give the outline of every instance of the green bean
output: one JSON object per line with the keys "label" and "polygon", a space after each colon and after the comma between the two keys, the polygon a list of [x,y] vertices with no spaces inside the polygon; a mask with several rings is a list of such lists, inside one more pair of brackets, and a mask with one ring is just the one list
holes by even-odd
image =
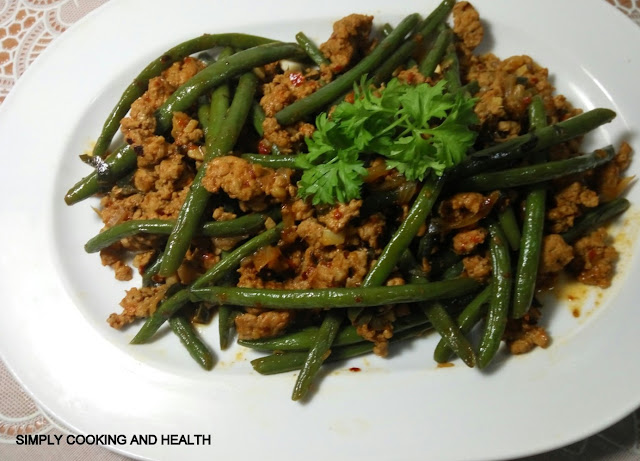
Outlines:
{"label": "green bean", "polygon": [[630,207],[630,202],[625,198],[620,197],[605,203],[586,213],[577,220],[573,227],[561,235],[567,243],[571,244],[590,231],[604,224],[616,216],[626,211]]}
{"label": "green bean", "polygon": [[381,28],[381,32],[384,37],[388,36],[393,30],[393,25],[392,27],[389,23],[385,23]]}
{"label": "green bean", "polygon": [[[491,286],[488,286],[472,300],[458,316],[456,322],[459,327],[462,334],[468,334],[475,325],[480,321],[485,311],[485,307],[491,295]],[[439,342],[434,351],[434,360],[439,363],[446,363],[454,352],[443,337]]]}
{"label": "green bean", "polygon": [[499,348],[506,325],[511,297],[512,278],[510,256],[506,239],[503,232],[498,223],[493,222],[489,225],[493,280],[491,285],[492,289],[489,310],[479,350],[477,363],[480,369],[488,366]]}
{"label": "green bean", "polygon": [[305,51],[311,60],[315,62],[319,66],[326,65],[330,64],[330,62],[319,49],[303,32],[299,32],[295,37],[297,42]]}
{"label": "green bean", "polygon": [[512,206],[505,206],[498,214],[498,219],[512,250],[516,251],[520,248],[521,232],[514,212]]}
{"label": "green bean", "polygon": [[142,286],[146,287],[152,285],[154,281],[153,279],[158,272],[161,262],[161,258],[162,254],[160,251],[155,257],[153,261],[145,267],[142,276]]}
{"label": "green bean", "polygon": [[426,77],[432,76],[437,66],[440,62],[453,38],[453,33],[449,27],[445,25],[441,25],[438,35],[432,47],[420,63],[419,67],[420,73]]}
{"label": "green bean", "polygon": [[[220,280],[228,273],[236,268],[244,258],[254,253],[262,247],[276,242],[279,238],[283,225],[281,224],[256,236],[231,252],[201,276],[192,284],[191,288],[204,286],[209,283],[215,283]],[[160,304],[152,316],[149,317],[131,342],[133,344],[140,344],[146,342],[153,336],[166,320],[172,316],[189,301],[189,289],[182,289],[169,297]]]}
{"label": "green bean", "polygon": [[254,101],[252,106],[251,117],[251,121],[254,128],[257,134],[262,138],[264,134],[263,123],[266,117],[264,110],[258,101]]}
{"label": "green bean", "polygon": [[156,133],[164,133],[170,128],[173,112],[184,111],[197,101],[198,97],[210,90],[227,81],[231,78],[244,73],[252,69],[281,59],[290,58],[294,59],[304,56],[303,52],[297,44],[289,43],[269,43],[241,51],[229,57],[220,59],[196,74],[176,90],[162,105],[155,113],[157,124]]}
{"label": "green bean", "polygon": [[459,91],[462,87],[460,72],[460,65],[455,45],[452,40],[448,44],[444,58],[443,63],[444,68],[443,77],[447,82],[447,90],[452,93]]}
{"label": "green bean", "polygon": [[332,310],[325,313],[324,318],[316,336],[316,339],[306,358],[301,370],[296,380],[292,394],[292,400],[296,401],[304,398],[310,390],[312,382],[324,361],[331,352],[332,343],[335,338],[344,319],[345,315],[344,310]]}
{"label": "green bean", "polygon": [[448,345],[464,362],[468,367],[474,367],[476,361],[475,354],[471,345],[456,323],[450,316],[442,304],[438,302],[420,304],[421,308],[434,328],[442,337]]}
{"label": "green bean", "polygon": [[451,11],[455,4],[455,0],[443,0],[423,21],[420,26],[420,33],[425,37],[431,34],[444,21]]}
{"label": "green bean", "polygon": [[210,135],[209,130],[209,121],[210,109],[208,104],[204,103],[199,105],[197,113],[198,120],[201,127],[203,131],[205,139],[205,144]]}
{"label": "green bean", "polygon": [[[211,159],[229,152],[235,144],[246,119],[257,87],[257,77],[251,72],[247,72],[240,77],[234,98],[221,127],[220,132],[210,150],[205,153],[205,159],[191,185],[179,214],[173,230],[168,239],[159,274],[163,276],[168,276],[174,273],[181,263],[194,235],[208,201],[210,194],[202,184],[202,180],[206,173],[206,166]],[[239,53],[228,59],[239,55]]]}
{"label": "green bean", "polygon": [[[208,136],[205,134],[205,152],[211,152],[216,148],[215,144],[216,140],[219,135],[230,104],[231,96],[231,91],[228,83],[223,83],[212,91],[209,111],[210,115],[207,128]],[[223,60],[234,54],[233,48],[227,47],[221,51],[217,61]]]}
{"label": "green bean", "polygon": [[461,180],[458,184],[459,190],[484,191],[505,188],[510,188],[539,183],[592,169],[611,160],[616,155],[612,146],[607,146],[591,153],[567,159],[505,170],[478,174]]}
{"label": "green bean", "polygon": [[606,123],[608,123],[615,118],[616,113],[608,109],[600,108],[596,108],[578,115],[569,119],[516,137],[474,153],[469,157],[477,159],[489,157],[494,154],[502,152],[509,152],[522,146],[527,145],[526,151],[531,151],[544,149],[582,135]]}
{"label": "green bean", "polygon": [[204,288],[196,287],[191,288],[191,301],[204,301],[214,304],[220,304],[227,303],[233,305],[274,309],[309,309],[324,308],[328,309],[358,306],[368,307],[388,304],[407,303],[449,298],[469,293],[478,287],[478,283],[472,279],[464,278],[433,282],[422,285],[382,286],[347,288],[328,288],[308,290],[258,289],[238,287],[229,288],[212,286]]}
{"label": "green bean", "polygon": [[[109,177],[114,182],[124,176],[135,168],[137,161],[137,154],[131,146],[125,144],[120,147],[114,152],[107,156],[103,163],[109,168]],[[99,182],[98,172],[94,171],[79,181],[72,187],[68,191],[65,196],[65,201],[67,205],[72,205],[92,196],[100,191],[104,188]]]}
{"label": "green bean", "polygon": [[[103,231],[88,241],[85,245],[85,252],[90,253],[97,252],[124,238],[143,233],[159,235],[169,235],[175,226],[176,220],[168,220],[155,219],[151,220],[132,220],[121,223]],[[226,221],[218,221],[205,223],[196,234],[208,237],[232,237],[252,234],[261,229],[268,216],[264,214],[252,214]]]}
{"label": "green bean", "polygon": [[280,125],[289,125],[324,108],[331,102],[351,89],[354,83],[385,60],[400,44],[408,33],[413,29],[418,20],[418,14],[412,14],[404,19],[374,50],[351,69],[333,81],[310,95],[295,102],[276,113],[275,117]]}
{"label": "green bean", "polygon": [[[546,189],[544,184],[539,184],[529,191],[525,200],[524,217],[521,241],[521,251],[519,252],[516,270],[515,284],[511,314],[512,318],[521,318],[529,309],[534,296],[539,263],[541,257],[545,215]],[[543,101],[538,94],[533,99],[529,107],[530,130],[536,131],[547,126],[547,119]],[[538,151],[537,163],[545,161],[547,156],[545,151]]]}
{"label": "green bean", "polygon": [[[313,345],[316,339],[318,331],[318,327],[310,326],[298,331],[274,338],[268,338],[253,340],[238,340],[238,344],[247,347],[258,350],[271,351],[305,351],[310,349]],[[338,347],[362,342],[363,338],[359,335],[355,326],[351,325],[344,325],[340,330],[333,342],[333,346]],[[394,323],[393,328],[394,334],[415,327],[428,323],[425,317],[421,312],[398,318]]]}
{"label": "green bean", "polygon": [[206,370],[212,370],[214,362],[212,353],[196,332],[191,322],[182,315],[174,315],[169,321],[172,331],[176,334],[191,356],[200,366]]}
{"label": "green bean", "polygon": [[230,342],[230,329],[234,324],[234,320],[236,316],[240,314],[240,312],[230,306],[226,305],[219,306],[218,315],[218,319],[219,323],[218,327],[219,333],[219,340],[221,349],[223,350],[227,349]]}
{"label": "green bean", "polygon": [[[401,224],[381,253],[376,262],[363,281],[362,286],[369,287],[382,285],[396,265],[402,254],[408,247],[420,228],[424,223],[440,193],[444,180],[444,176],[438,177],[431,174],[425,181],[406,218]],[[349,317],[352,322],[360,315],[363,305],[350,308]]]}
{"label": "green bean", "polygon": [[183,42],[167,51],[144,68],[127,88],[116,105],[112,110],[104,124],[102,131],[97,140],[93,150],[93,156],[102,156],[107,150],[120,125],[120,120],[126,115],[132,103],[146,91],[150,79],[157,76],[174,63],[192,54],[219,46],[232,46],[238,48],[249,48],[273,42],[271,39],[244,34],[208,34]]}
{"label": "green bean", "polygon": [[[293,351],[280,354],[275,354],[255,359],[251,363],[255,371],[264,375],[283,373],[300,369],[303,365],[307,357],[307,352],[297,351]],[[364,341],[358,343],[333,349],[326,362],[334,362],[373,352],[374,344],[368,341]],[[430,329],[430,325],[426,324],[424,325],[415,327],[396,334],[388,342],[394,343],[422,335]]]}
{"label": "green bean", "polygon": [[406,218],[392,237],[378,258],[375,265],[366,276],[363,282],[363,286],[371,286],[382,285],[392,271],[401,255],[409,245],[429,215],[440,193],[444,180],[443,176],[439,177],[431,175],[425,181]]}
{"label": "green bean", "polygon": [[277,169],[278,168],[286,168],[297,169],[296,162],[297,155],[267,155],[247,153],[242,155],[241,157],[250,162],[269,168]]}
{"label": "green bean", "polygon": [[395,70],[402,65],[407,63],[407,68],[413,67],[410,57],[417,48],[419,43],[423,42],[444,20],[451,10],[455,1],[451,0],[444,0],[422,23],[418,28],[418,33],[402,44],[376,71],[373,76],[373,84],[380,85],[388,80]]}

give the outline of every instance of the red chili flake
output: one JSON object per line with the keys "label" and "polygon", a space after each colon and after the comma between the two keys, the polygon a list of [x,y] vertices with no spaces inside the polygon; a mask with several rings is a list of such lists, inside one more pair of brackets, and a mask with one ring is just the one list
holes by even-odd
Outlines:
{"label": "red chili flake", "polygon": [[523,102],[525,105],[529,105],[531,103],[532,99],[530,96],[526,96],[523,98]]}
{"label": "red chili flake", "polygon": [[532,77],[529,79],[531,83],[536,84],[540,81],[539,80],[537,77]]}
{"label": "red chili flake", "polygon": [[338,73],[339,73],[343,70],[344,66],[342,65],[335,65],[333,68],[333,72]]}
{"label": "red chili flake", "polygon": [[270,153],[271,151],[270,147],[265,140],[261,140],[258,144],[258,153],[264,155],[266,155]]}
{"label": "red chili flake", "polygon": [[301,85],[305,82],[305,78],[301,73],[295,72],[297,73],[291,73],[289,76],[290,81],[294,87],[297,87]]}
{"label": "red chili flake", "polygon": [[340,210],[336,208],[333,213],[333,215],[334,219],[339,220],[343,217],[343,213]]}
{"label": "red chili flake", "polygon": [[595,249],[591,249],[588,253],[588,257],[589,261],[593,261],[597,256],[598,253],[597,252]]}
{"label": "red chili flake", "polygon": [[360,372],[361,370],[360,368],[356,367],[353,367],[349,368],[349,371],[354,372]]}

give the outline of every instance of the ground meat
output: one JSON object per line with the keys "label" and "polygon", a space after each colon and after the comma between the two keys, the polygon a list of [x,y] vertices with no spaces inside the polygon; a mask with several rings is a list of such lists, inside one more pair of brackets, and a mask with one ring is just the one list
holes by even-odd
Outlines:
{"label": "ground meat", "polygon": [[528,352],[537,346],[545,349],[550,343],[550,339],[545,329],[537,325],[540,315],[540,310],[533,308],[520,319],[509,319],[504,335],[509,351],[513,354],[522,354]]}
{"label": "ground meat", "polygon": [[122,281],[130,281],[133,277],[133,270],[124,262],[125,256],[125,249],[120,245],[116,244],[100,250],[100,255],[101,261],[104,266],[109,266],[114,270],[116,279]]}
{"label": "ground meat", "polygon": [[476,48],[481,42],[484,35],[484,30],[479,15],[473,6],[469,2],[463,1],[455,4],[452,12],[454,21],[454,32],[460,41],[460,46],[463,46],[469,52]]}
{"label": "ground meat", "polygon": [[491,259],[487,256],[473,255],[463,258],[462,260],[464,268],[463,275],[476,280],[482,283],[486,283],[491,275],[492,271]]}
{"label": "ground meat", "polygon": [[589,189],[583,184],[579,182],[573,182],[558,192],[554,198],[556,206],[548,211],[547,217],[550,222],[550,230],[555,233],[559,233],[564,232],[573,226],[575,219],[581,215],[585,207],[591,208],[598,206],[599,202],[597,193]]}
{"label": "ground meat", "polygon": [[148,317],[154,313],[158,304],[163,298],[168,288],[167,284],[152,287],[133,288],[127,291],[125,298],[120,303],[124,310],[121,314],[111,314],[107,320],[111,327],[118,329],[132,322],[137,318],[144,318]]}
{"label": "ground meat", "polygon": [[281,169],[275,170],[251,163],[241,158],[233,156],[224,156],[215,158],[208,163],[206,173],[202,181],[203,186],[212,193],[216,193],[222,190],[232,198],[247,201],[268,195],[280,201],[284,201],[288,197],[295,196],[296,191],[295,186],[291,185],[290,176],[293,172],[288,169]]}
{"label": "ground meat", "polygon": [[429,80],[423,75],[419,71],[418,66],[413,66],[413,67],[399,71],[396,76],[400,81],[410,85],[416,85],[421,84]]}
{"label": "ground meat", "polygon": [[359,211],[362,204],[362,200],[351,200],[348,204],[339,203],[326,213],[318,217],[318,221],[322,223],[330,230],[335,233],[342,231],[349,222],[351,220],[355,217],[359,216]]}
{"label": "ground meat", "polygon": [[623,142],[620,147],[618,152],[612,161],[598,168],[595,173],[596,177],[596,188],[602,199],[605,202],[613,200],[621,194],[634,177],[622,177],[622,173],[627,169],[630,163],[632,155],[632,149],[628,143]]}
{"label": "ground meat", "polygon": [[577,241],[574,246],[575,258],[571,268],[577,275],[577,279],[584,284],[598,286],[602,288],[606,288],[610,286],[615,270],[615,264],[618,259],[618,253],[614,247],[610,245],[610,238],[605,228],[601,227],[585,237]]}
{"label": "ground meat", "polygon": [[469,230],[464,230],[456,234],[453,238],[453,249],[458,254],[468,254],[474,251],[478,245],[483,244],[489,232],[484,228],[476,228]]}
{"label": "ground meat", "polygon": [[464,221],[470,216],[478,213],[485,202],[485,198],[482,194],[475,192],[462,192],[456,194],[449,198],[442,201],[439,207],[439,214],[446,223],[456,223]]}
{"label": "ground meat", "polygon": [[320,50],[330,61],[329,69],[333,72],[341,72],[349,66],[351,62],[356,60],[363,56],[370,47],[370,42],[369,37],[373,20],[373,16],[367,16],[359,14],[352,14],[334,23],[332,36],[324,43],[320,45]]}
{"label": "ground meat", "polygon": [[312,136],[315,130],[315,125],[301,121],[283,128],[274,117],[267,117],[263,123],[264,138],[269,145],[273,144],[277,146],[282,153],[290,153],[300,145],[304,139]]}
{"label": "ground meat", "polygon": [[513,56],[502,61],[490,53],[482,56],[466,55],[461,56],[462,72],[464,76],[463,81],[477,81],[480,89],[474,96],[480,98],[474,110],[483,126],[483,135],[501,141],[518,134],[521,122],[526,121],[526,110],[533,96],[539,94],[543,99],[550,123],[563,120],[580,112],[572,107],[565,98],[553,96],[554,89],[548,78],[548,70],[540,66],[529,56]]}
{"label": "ground meat", "polygon": [[300,72],[292,72],[288,71],[283,74],[276,75],[272,81],[263,85],[263,95],[260,102],[267,117],[272,117],[286,106],[315,92],[320,86],[318,81],[307,78]]}
{"label": "ground meat", "polygon": [[393,336],[393,323],[396,319],[396,315],[394,309],[389,306],[383,306],[375,309],[377,310],[368,322],[356,325],[357,333],[364,339],[374,343],[373,353],[382,357],[386,357],[388,353],[388,342]]}
{"label": "ground meat", "polygon": [[235,325],[239,339],[251,340],[272,337],[280,335],[285,331],[293,317],[292,311],[267,311],[258,314],[250,313],[244,313],[235,317]]}
{"label": "ground meat", "polygon": [[379,247],[379,239],[382,235],[386,224],[386,220],[382,214],[377,213],[367,218],[367,219],[357,227],[357,231],[358,237],[371,248],[375,249]]}
{"label": "ground meat", "polygon": [[541,264],[539,270],[542,273],[554,273],[559,272],[564,269],[564,267],[572,261],[574,256],[572,247],[566,243],[560,235],[556,234],[552,234],[544,236],[542,244],[542,251]]}

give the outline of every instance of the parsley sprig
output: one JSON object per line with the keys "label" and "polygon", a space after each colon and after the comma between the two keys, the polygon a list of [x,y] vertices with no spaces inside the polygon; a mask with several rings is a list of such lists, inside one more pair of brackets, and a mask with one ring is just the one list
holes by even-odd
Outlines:
{"label": "parsley sprig", "polygon": [[363,79],[360,85],[354,87],[354,103],[343,102],[337,105],[330,117],[325,112],[316,117],[316,130],[311,138],[307,138],[308,153],[297,156],[296,165],[304,171],[298,186],[298,194],[303,198],[311,196],[313,205],[348,201],[360,197],[361,188],[367,173],[364,163],[367,154],[377,154],[386,158],[387,167],[396,169],[409,180],[423,180],[430,170],[440,176],[445,169],[457,164],[465,158],[467,151],[475,141],[476,132],[469,128],[478,122],[474,111],[475,99],[470,98],[463,92],[449,93],[445,91],[446,81],[442,80],[433,86],[427,83],[412,86],[393,79],[382,89],[375,88]]}

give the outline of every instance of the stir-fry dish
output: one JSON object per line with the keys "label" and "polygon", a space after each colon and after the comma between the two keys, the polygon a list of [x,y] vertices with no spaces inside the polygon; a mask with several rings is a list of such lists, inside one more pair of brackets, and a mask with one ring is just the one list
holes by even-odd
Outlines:
{"label": "stir-fry dish", "polygon": [[251,363],[258,373],[269,374],[298,370],[292,399],[305,398],[322,364],[370,352],[385,357],[392,342],[433,334],[442,336],[432,357],[443,365],[459,359],[470,367],[487,368],[501,348],[518,355],[550,344],[550,337],[539,322],[545,308],[536,300],[537,291],[553,287],[561,277],[606,289],[613,281],[618,253],[605,226],[630,206],[623,196],[631,178],[625,176],[632,154],[628,143],[582,152],[582,136],[616,117],[606,107],[583,112],[554,90],[547,69],[526,54],[507,58],[475,53],[485,34],[478,13],[470,3],[445,0],[429,15],[411,14],[394,26],[375,23],[372,16],[354,13],[335,22],[331,36],[318,46],[301,31],[291,44],[239,33],[204,35],[175,46],[141,71],[112,111],[91,153],[80,157],[95,170],[72,187],[64,198],[69,205],[96,196],[103,230],[85,244],[86,252],[99,252],[102,264],[112,268],[118,280],[132,280],[134,267],[142,276],[142,285],[130,288],[107,323],[116,330],[138,321],[141,326],[131,343],[148,343],[166,322],[203,369],[213,368],[214,355],[193,326],[218,318],[220,349],[226,349],[236,334],[239,344],[266,353]]}

